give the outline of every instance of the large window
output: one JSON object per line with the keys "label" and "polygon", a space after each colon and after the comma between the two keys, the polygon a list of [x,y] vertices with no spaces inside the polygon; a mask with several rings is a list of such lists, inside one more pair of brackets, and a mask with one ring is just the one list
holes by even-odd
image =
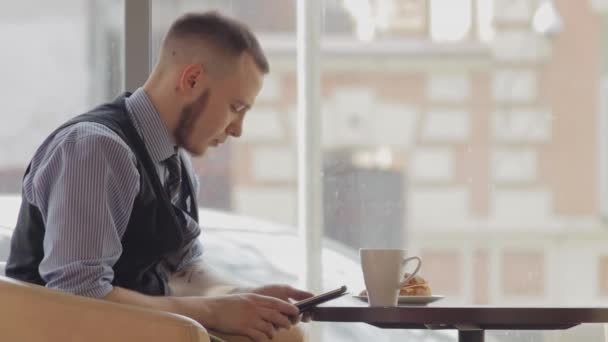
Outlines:
{"label": "large window", "polygon": [[[607,302],[606,227],[601,218],[599,198],[601,156],[598,124],[602,41],[600,20],[589,4],[560,1],[427,1],[353,1],[344,3],[357,28],[368,25],[367,35],[359,34],[337,46],[334,34],[325,33],[322,66],[322,97],[323,199],[325,236],[355,249],[363,247],[406,247],[424,260],[421,275],[428,279],[434,291],[448,296],[445,304],[551,305],[595,305]],[[505,341],[602,340],[602,326],[576,328],[568,332],[490,333],[490,337]],[[536,32],[532,23],[539,4],[553,4],[564,25],[559,29]],[[378,21],[386,7],[404,15]],[[401,19],[419,15],[420,21],[408,19],[409,27]],[[557,18],[543,14],[547,25]]]}

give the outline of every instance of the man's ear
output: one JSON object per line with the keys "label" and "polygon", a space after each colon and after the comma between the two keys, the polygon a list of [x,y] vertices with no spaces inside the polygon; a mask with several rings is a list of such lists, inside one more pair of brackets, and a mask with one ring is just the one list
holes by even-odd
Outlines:
{"label": "man's ear", "polygon": [[182,72],[179,82],[179,89],[187,94],[192,93],[199,93],[198,89],[202,88],[202,84],[205,76],[204,73],[204,67],[200,64],[190,64],[185,67]]}

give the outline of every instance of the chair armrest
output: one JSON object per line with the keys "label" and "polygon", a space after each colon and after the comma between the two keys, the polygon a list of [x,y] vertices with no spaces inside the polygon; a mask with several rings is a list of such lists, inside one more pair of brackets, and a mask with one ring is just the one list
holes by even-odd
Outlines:
{"label": "chair armrest", "polygon": [[0,341],[80,341],[95,342],[99,341],[138,342],[175,341],[194,342],[209,341],[209,337],[205,329],[197,322],[184,316],[96,299],[81,297],[0,276]]}

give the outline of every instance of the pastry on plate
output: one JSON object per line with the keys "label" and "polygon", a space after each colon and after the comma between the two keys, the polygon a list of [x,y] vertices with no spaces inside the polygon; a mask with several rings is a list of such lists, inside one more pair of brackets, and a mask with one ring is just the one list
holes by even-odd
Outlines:
{"label": "pastry on plate", "polygon": [[[428,283],[425,279],[418,275],[408,281],[404,286],[400,288],[399,296],[431,296],[432,292],[430,287]],[[367,296],[367,292],[365,289],[358,295],[363,296]],[[403,279],[409,277],[410,273],[405,273]]]}
{"label": "pastry on plate", "polygon": [[[399,296],[431,296],[432,292],[430,287],[428,283],[425,279],[418,275],[411,279],[403,286],[400,289]],[[404,279],[409,277],[409,273],[404,274]]]}

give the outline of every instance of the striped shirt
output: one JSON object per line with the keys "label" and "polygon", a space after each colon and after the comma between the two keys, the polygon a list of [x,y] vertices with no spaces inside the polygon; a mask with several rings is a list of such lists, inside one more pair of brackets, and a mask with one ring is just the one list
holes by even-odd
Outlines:
{"label": "striped shirt", "polygon": [[[127,227],[135,199],[139,191],[139,176],[135,155],[124,141],[110,129],[100,123],[82,122],[65,128],[52,137],[47,138],[34,154],[30,170],[23,183],[25,199],[40,210],[46,231],[43,242],[44,257],[39,266],[39,271],[47,287],[79,295],[100,298],[111,292],[114,273],[112,268],[122,253],[121,239]],[[126,101],[127,110],[156,166],[160,179],[164,185],[167,171],[161,162],[175,153],[170,133],[161,120],[160,115],[143,89],[139,88]],[[201,257],[203,251],[201,243],[197,241],[186,256],[175,265],[179,270]],[[199,184],[188,154],[180,148],[178,150],[197,192]],[[189,229],[196,229],[197,223],[184,213]]]}

